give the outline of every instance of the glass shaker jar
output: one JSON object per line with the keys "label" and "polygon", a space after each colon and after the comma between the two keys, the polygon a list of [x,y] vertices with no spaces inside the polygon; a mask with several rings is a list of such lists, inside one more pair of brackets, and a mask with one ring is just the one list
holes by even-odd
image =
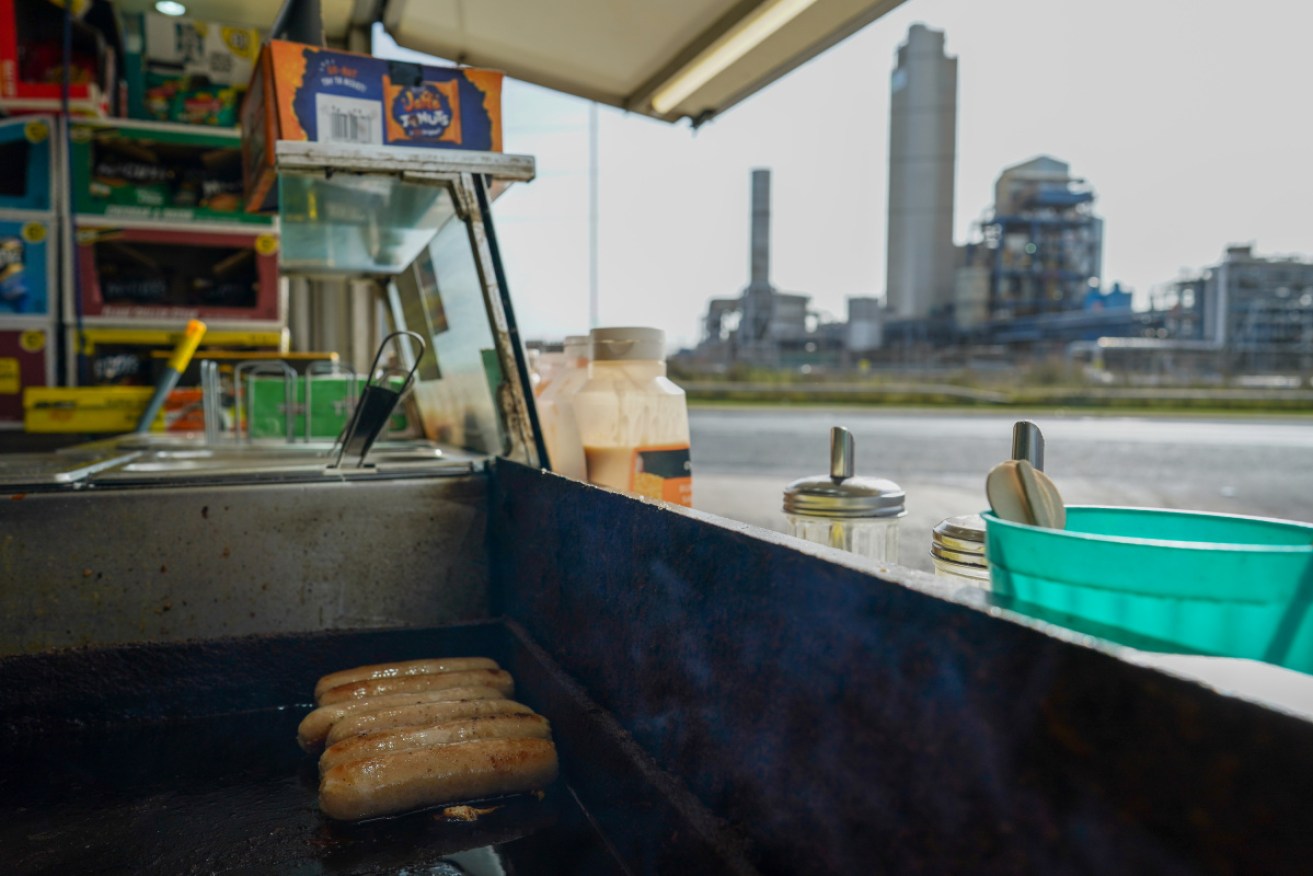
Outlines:
{"label": "glass shaker jar", "polygon": [[971,514],[947,518],[936,525],[932,533],[931,558],[937,577],[964,579],[971,584],[986,589],[990,589],[990,573],[985,554],[985,523],[979,515]]}
{"label": "glass shaker jar", "polygon": [[783,508],[789,523],[789,534],[820,544],[840,548],[877,561],[897,562],[899,547],[899,522],[906,515],[904,491],[894,482],[879,478],[854,477],[854,444],[852,434],[841,426],[831,429],[831,474],[800,479],[789,484],[784,493]]}

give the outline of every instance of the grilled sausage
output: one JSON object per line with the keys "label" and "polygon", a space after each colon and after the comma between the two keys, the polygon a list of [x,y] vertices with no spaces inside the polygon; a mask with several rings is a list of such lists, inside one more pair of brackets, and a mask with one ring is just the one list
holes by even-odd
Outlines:
{"label": "grilled sausage", "polygon": [[369,708],[381,708],[419,703],[467,700],[499,699],[503,696],[499,690],[481,687],[467,687],[396,694],[369,699],[350,700],[316,708],[303,719],[298,728],[298,742],[305,751],[318,751],[322,746],[325,738],[333,724],[352,712]]}
{"label": "grilled sausage", "polygon": [[455,702],[430,702],[406,705],[391,705],[357,710],[334,723],[328,733],[325,742],[330,746],[352,737],[403,727],[430,726],[453,720],[503,714],[534,714],[530,708],[517,702],[503,699],[481,699]]}
{"label": "grilled sausage", "polygon": [[426,727],[404,727],[345,739],[327,748],[319,760],[319,769],[322,774],[338,764],[391,752],[430,748],[453,743],[480,739],[503,738],[550,738],[550,725],[546,718],[536,714],[510,714],[482,716],[450,721]]}
{"label": "grilled sausage", "polygon": [[339,671],[325,675],[316,684],[314,692],[317,703],[322,694],[331,688],[354,682],[377,679],[405,677],[475,669],[496,669],[500,666],[492,659],[481,657],[459,657],[455,658],[426,659],[367,665]]}
{"label": "grilled sausage", "polygon": [[376,679],[349,683],[328,689],[319,698],[319,705],[329,705],[349,700],[371,698],[386,695],[460,687],[490,687],[500,691],[509,698],[514,694],[513,680],[509,673],[499,669],[475,669],[405,677]]}
{"label": "grilled sausage", "polygon": [[542,738],[488,739],[454,743],[434,748],[388,753],[336,765],[322,775],[319,798],[320,809],[332,819],[357,820],[393,814],[424,807],[542,789],[558,776],[558,764],[554,744]]}

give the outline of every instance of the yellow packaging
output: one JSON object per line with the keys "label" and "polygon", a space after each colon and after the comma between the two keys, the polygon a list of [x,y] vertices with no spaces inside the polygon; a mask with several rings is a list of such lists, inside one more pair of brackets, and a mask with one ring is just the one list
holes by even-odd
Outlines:
{"label": "yellow packaging", "polygon": [[[133,431],[154,390],[150,387],[32,387],[24,390],[24,426],[27,433],[124,433]],[[154,425],[159,426],[163,421],[163,412]]]}

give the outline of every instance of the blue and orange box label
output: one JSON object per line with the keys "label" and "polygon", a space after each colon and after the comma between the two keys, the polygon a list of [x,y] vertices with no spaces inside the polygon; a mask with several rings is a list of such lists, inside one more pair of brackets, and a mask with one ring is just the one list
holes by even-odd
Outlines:
{"label": "blue and orange box label", "polygon": [[502,151],[501,72],[469,68],[439,67],[400,62],[281,41],[271,41],[263,50],[242,110],[247,210],[260,211],[276,208],[273,141],[283,140]]}

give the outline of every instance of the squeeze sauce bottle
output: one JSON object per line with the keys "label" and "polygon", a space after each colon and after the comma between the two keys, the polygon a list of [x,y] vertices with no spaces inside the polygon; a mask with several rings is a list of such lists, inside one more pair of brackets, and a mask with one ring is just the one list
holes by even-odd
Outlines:
{"label": "squeeze sauce bottle", "polygon": [[684,391],[667,379],[664,357],[664,332],[653,328],[621,327],[592,329],[592,360],[587,381],[573,398],[573,407],[585,458],[588,481],[597,485],[686,506],[693,504],[688,416]]}
{"label": "squeeze sauce bottle", "polygon": [[586,480],[585,458],[573,408],[573,398],[588,380],[590,338],[586,336],[568,336],[565,340],[561,363],[537,400],[540,423],[552,470],[558,473],[577,480]]}

